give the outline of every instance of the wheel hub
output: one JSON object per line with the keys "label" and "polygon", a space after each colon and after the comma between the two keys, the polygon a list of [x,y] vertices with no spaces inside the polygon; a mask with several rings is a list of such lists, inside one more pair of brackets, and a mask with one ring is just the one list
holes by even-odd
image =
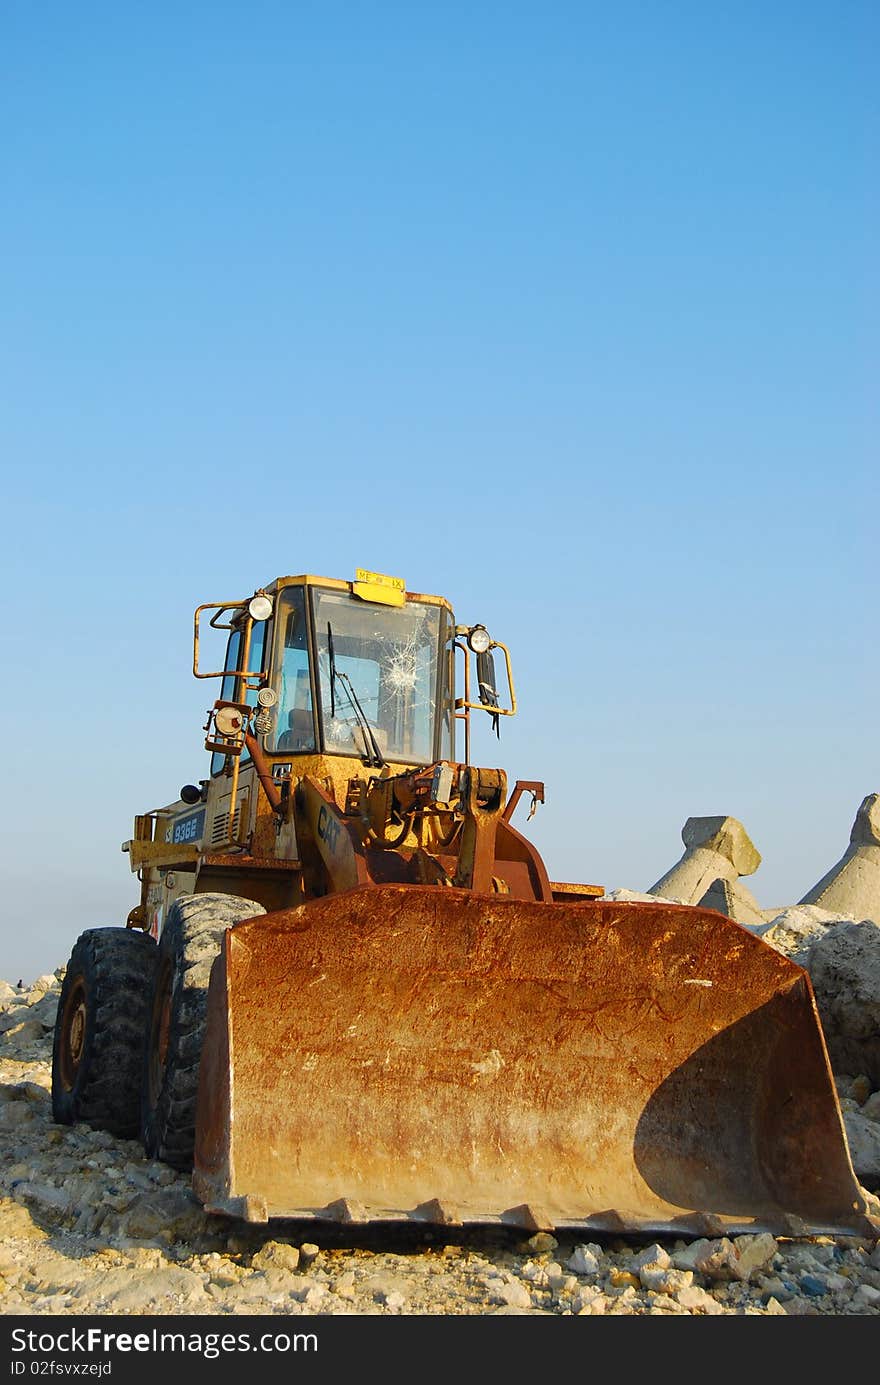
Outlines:
{"label": "wheel hub", "polygon": [[81,981],[71,990],[65,1009],[60,1057],[61,1080],[65,1090],[71,1091],[76,1082],[85,1049],[87,1020],[88,1014],[85,990]]}

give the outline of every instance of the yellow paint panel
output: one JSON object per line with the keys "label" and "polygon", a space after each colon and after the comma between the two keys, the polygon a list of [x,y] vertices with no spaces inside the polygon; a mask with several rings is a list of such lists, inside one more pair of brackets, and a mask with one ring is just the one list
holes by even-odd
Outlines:
{"label": "yellow paint panel", "polygon": [[405,602],[405,580],[359,568],[356,572],[352,590],[355,595],[364,600],[401,607]]}
{"label": "yellow paint panel", "polygon": [[199,847],[193,844],[178,844],[132,840],[127,844],[130,861],[130,867],[133,872],[144,866],[157,867],[198,861]]}

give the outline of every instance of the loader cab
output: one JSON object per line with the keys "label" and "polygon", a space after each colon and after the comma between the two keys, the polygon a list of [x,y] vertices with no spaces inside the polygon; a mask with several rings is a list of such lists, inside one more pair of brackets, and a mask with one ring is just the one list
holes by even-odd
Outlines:
{"label": "loader cab", "polygon": [[[453,613],[443,598],[412,596],[396,588],[307,577],[279,579],[271,588],[272,612],[270,619],[249,621],[245,608],[231,626],[220,698],[256,706],[260,681],[276,695],[260,742],[264,751],[273,757],[329,755],[355,758],[378,770],[383,764],[424,765],[455,757],[454,667],[455,626]],[[211,774],[223,772],[227,757],[215,750]]]}
{"label": "loader cab", "polygon": [[277,697],[272,728],[262,743],[269,754],[318,754],[354,757],[378,769],[384,764],[427,764],[454,756],[454,713],[451,680],[454,618],[446,603],[436,598],[366,599],[356,594],[358,584],[304,578],[279,586],[275,596],[273,649],[266,676]]}

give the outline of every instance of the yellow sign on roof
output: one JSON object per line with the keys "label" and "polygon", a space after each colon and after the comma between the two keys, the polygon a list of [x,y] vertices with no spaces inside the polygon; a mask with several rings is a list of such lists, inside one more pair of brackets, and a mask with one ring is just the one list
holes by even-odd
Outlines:
{"label": "yellow sign on roof", "polygon": [[395,606],[404,605],[406,588],[404,579],[357,568],[353,585],[353,593],[361,599]]}

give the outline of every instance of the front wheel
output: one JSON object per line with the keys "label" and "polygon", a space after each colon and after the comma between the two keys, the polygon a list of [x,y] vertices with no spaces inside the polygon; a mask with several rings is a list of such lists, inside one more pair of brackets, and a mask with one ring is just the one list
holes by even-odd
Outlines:
{"label": "front wheel", "polygon": [[148,1007],[148,1036],[144,1057],[141,1091],[141,1136],[147,1154],[185,1172],[192,1169],[200,1060],[207,1013],[207,996],[212,964],[219,954],[226,930],[235,923],[265,913],[263,906],[252,900],[221,894],[203,893],[179,897],[171,907],[158,946],[158,961]]}
{"label": "front wheel", "polygon": [[80,935],[71,953],[61,991],[54,1029],[52,1068],[52,1111],[55,1122],[68,1125],[81,1121],[125,1138],[138,1135],[140,1120],[140,1092],[147,1019],[147,1004],[157,957],[156,942],[143,932],[117,927],[90,929]]}

